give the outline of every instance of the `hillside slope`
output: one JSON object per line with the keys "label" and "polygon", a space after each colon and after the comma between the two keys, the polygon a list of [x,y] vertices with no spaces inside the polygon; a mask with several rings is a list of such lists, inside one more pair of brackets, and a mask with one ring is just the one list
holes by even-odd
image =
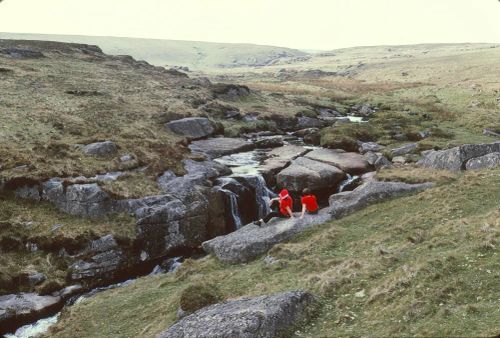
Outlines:
{"label": "hillside slope", "polygon": [[363,336],[493,336],[498,334],[498,321],[500,317],[500,267],[498,239],[500,229],[498,204],[500,200],[500,169],[466,173],[452,177],[452,181],[416,195],[396,199],[369,207],[343,219],[318,226],[288,243],[278,245],[268,254],[278,261],[260,259],[244,265],[225,265],[210,256],[197,261],[187,260],[178,271],[165,275],[141,278],[129,286],[104,292],[64,310],[59,323],[49,332],[49,337],[66,337],[76,332],[83,337],[109,336],[120,337],[153,337],[175,321],[181,293],[187,286],[199,283],[216,285],[226,298],[261,295],[286,290],[306,289],[320,297],[321,306],[317,316],[309,325],[298,328],[294,335],[302,337]]}
{"label": "hillside slope", "polygon": [[306,56],[307,53],[297,50],[288,48],[247,44],[214,43],[206,42],[148,39],[109,37],[31,34],[0,33],[0,39],[12,39],[35,40],[56,41],[97,45],[102,48],[105,53],[113,55],[130,55],[139,60],[144,60],[152,64],[162,66],[168,65],[177,66],[185,66],[195,69],[244,67],[253,67],[266,65],[277,61],[283,58],[287,59]]}

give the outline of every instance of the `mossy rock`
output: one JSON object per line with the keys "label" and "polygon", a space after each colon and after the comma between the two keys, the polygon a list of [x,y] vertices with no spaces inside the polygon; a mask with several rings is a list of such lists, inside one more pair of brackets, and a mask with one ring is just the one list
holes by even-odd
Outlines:
{"label": "mossy rock", "polygon": [[223,298],[221,293],[215,285],[209,284],[203,284],[199,283],[197,284],[192,284],[182,291],[180,301],[180,306],[181,310],[187,313],[192,313],[206,306],[220,302]]}
{"label": "mossy rock", "polygon": [[41,295],[49,295],[64,288],[64,282],[57,280],[47,280],[40,285],[36,287],[36,291]]}

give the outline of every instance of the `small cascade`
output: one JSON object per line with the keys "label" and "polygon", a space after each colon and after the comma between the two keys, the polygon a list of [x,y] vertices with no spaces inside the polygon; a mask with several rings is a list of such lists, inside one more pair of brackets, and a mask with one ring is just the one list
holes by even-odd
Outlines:
{"label": "small cascade", "polygon": [[352,184],[353,185],[359,180],[359,176],[352,176],[349,174],[347,174],[347,178],[343,181],[340,184],[337,192],[341,192],[350,188],[352,188]]}
{"label": "small cascade", "polygon": [[264,179],[262,175],[257,174],[255,175],[247,175],[237,176],[234,178],[244,185],[252,188],[255,192],[255,198],[257,213],[257,219],[261,218],[268,214],[270,210],[269,203],[270,199],[276,195],[268,188]]}
{"label": "small cascade", "polygon": [[176,271],[182,264],[182,263],[185,258],[182,256],[178,256],[176,257],[170,258],[163,262],[158,265],[155,266],[149,275],[155,275],[167,273]]}
{"label": "small cascade", "polygon": [[223,193],[225,198],[226,214],[226,223],[228,227],[234,230],[241,228],[243,224],[240,213],[238,199],[240,195],[243,195],[245,188],[237,181],[233,178],[229,177],[222,177],[217,180],[216,183],[219,187],[219,191]]}
{"label": "small cascade", "polygon": [[57,323],[60,313],[58,313],[51,317],[41,319],[31,324],[26,325],[18,328],[14,334],[7,334],[3,337],[10,338],[29,338],[38,336],[47,332],[51,326]]}
{"label": "small cascade", "polygon": [[238,205],[237,195],[233,192],[228,190],[220,190],[224,192],[229,199],[229,203],[230,211],[234,223],[234,227],[237,229],[241,228],[243,224],[240,215]]}

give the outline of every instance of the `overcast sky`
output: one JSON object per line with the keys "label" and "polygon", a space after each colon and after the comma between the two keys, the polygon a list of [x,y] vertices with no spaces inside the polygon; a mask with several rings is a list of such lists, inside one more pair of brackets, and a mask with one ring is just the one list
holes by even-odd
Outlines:
{"label": "overcast sky", "polygon": [[496,0],[4,0],[0,5],[0,32],[66,34],[108,36],[118,36],[219,42],[241,42],[321,50],[364,45],[399,44],[452,42],[487,42],[500,43],[500,1]]}

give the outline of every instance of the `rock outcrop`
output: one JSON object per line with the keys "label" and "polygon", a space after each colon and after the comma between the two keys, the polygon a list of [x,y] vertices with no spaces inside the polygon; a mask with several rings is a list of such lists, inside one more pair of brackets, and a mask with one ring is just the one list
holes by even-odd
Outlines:
{"label": "rock outcrop", "polygon": [[444,169],[454,171],[465,170],[467,161],[492,153],[500,152],[500,141],[487,144],[469,144],[463,145],[449,149],[436,151],[432,150],[428,151],[422,153],[423,157],[417,164],[434,169]]}
{"label": "rock outcrop", "polygon": [[347,152],[341,150],[321,149],[317,149],[312,151],[305,156],[308,158],[317,161],[323,162],[334,166],[340,169],[349,174],[354,175],[362,174],[366,172],[371,170],[371,167],[367,160],[361,155],[357,153]]}
{"label": "rock outcrop", "polygon": [[330,197],[330,207],[320,211],[319,215],[307,216],[302,219],[272,219],[267,226],[262,227],[252,224],[247,225],[236,231],[227,235],[217,237],[202,244],[203,250],[216,256],[220,261],[231,264],[248,262],[265,253],[276,244],[287,240],[294,235],[314,225],[321,224],[332,219],[337,219],[366,206],[386,199],[404,194],[423,190],[432,187],[434,183],[414,184],[409,184],[397,182],[377,182],[371,180],[352,191],[335,194]]}
{"label": "rock outcrop", "polygon": [[60,309],[63,304],[61,297],[57,296],[40,296],[34,293],[22,293],[20,294],[13,294],[0,296],[0,334],[6,333],[20,326],[30,322],[38,318],[54,313]]}
{"label": "rock outcrop", "polygon": [[110,141],[106,141],[102,142],[98,142],[89,144],[83,147],[83,150],[86,154],[99,157],[108,157],[116,154],[117,150],[118,150],[117,146],[114,142]]}
{"label": "rock outcrop", "polygon": [[332,217],[337,219],[356,211],[369,205],[390,198],[404,194],[413,192],[417,192],[434,186],[434,183],[409,184],[398,182],[384,182],[370,181],[349,192],[343,192],[330,196],[329,201],[329,212]]}
{"label": "rock outcrop", "polygon": [[173,132],[179,135],[185,136],[190,139],[198,139],[207,137],[212,135],[216,132],[216,127],[214,123],[208,119],[203,117],[190,117],[172,121],[166,123],[166,127]]}
{"label": "rock outcrop", "polygon": [[167,330],[159,334],[156,338],[178,338],[183,337],[198,338],[268,338],[289,335],[294,326],[308,318],[314,308],[315,299],[312,294],[302,291],[292,291],[265,296],[234,300],[216,304],[203,308],[177,322]]}
{"label": "rock outcrop", "polygon": [[302,219],[272,219],[267,225],[262,227],[252,224],[247,225],[236,231],[224,236],[217,237],[202,244],[203,249],[207,252],[215,255],[220,261],[231,264],[248,262],[265,253],[276,244],[287,240],[294,235],[303,231],[313,225],[324,223],[330,219],[329,213],[323,213],[319,215],[306,216]]}
{"label": "rock outcrop", "polygon": [[94,218],[98,218],[115,211],[116,202],[112,200],[108,194],[103,191],[97,183],[85,184],[76,184],[65,186],[62,179],[55,178],[45,182],[42,186],[42,199],[49,201],[55,205],[60,210],[72,215]]}
{"label": "rock outcrop", "polygon": [[409,143],[397,148],[391,149],[393,156],[400,156],[408,154],[413,152],[418,149],[418,144],[416,143]]}
{"label": "rock outcrop", "polygon": [[346,176],[344,172],[336,167],[328,164],[302,157],[293,160],[289,166],[277,174],[277,185],[282,188],[285,188],[294,192],[301,192],[304,188],[308,188],[314,191],[322,191],[336,189],[341,180],[343,180]]}
{"label": "rock outcrop", "polygon": [[285,146],[273,149],[269,154],[269,158],[260,166],[259,170],[262,175],[270,187],[275,184],[275,175],[281,170],[287,166],[294,159],[307,153],[309,150],[301,146],[291,145],[285,145]]}
{"label": "rock outcrop", "polygon": [[328,126],[329,124],[328,122],[317,118],[313,118],[304,116],[303,117],[299,117],[297,123],[297,129],[316,128],[322,128]]}
{"label": "rock outcrop", "polygon": [[490,153],[486,155],[474,158],[466,162],[466,170],[473,170],[485,168],[493,168],[499,166],[500,166],[500,152],[493,152],[495,153]]}
{"label": "rock outcrop", "polygon": [[226,155],[241,152],[248,151],[252,150],[255,146],[254,144],[243,139],[237,138],[228,138],[223,137],[219,138],[214,138],[206,140],[192,142],[189,147],[193,153],[200,153],[205,155],[212,159]]}
{"label": "rock outcrop", "polygon": [[384,147],[374,142],[364,142],[360,143],[359,152],[363,154],[364,154],[368,152],[376,152],[381,151]]}
{"label": "rock outcrop", "polygon": [[112,235],[107,235],[91,242],[82,254],[82,256],[89,256],[86,260],[79,259],[69,267],[70,271],[70,278],[73,280],[79,280],[91,278],[96,279],[101,279],[107,277],[112,278],[115,272],[120,269],[120,265],[125,259],[115,239]]}

